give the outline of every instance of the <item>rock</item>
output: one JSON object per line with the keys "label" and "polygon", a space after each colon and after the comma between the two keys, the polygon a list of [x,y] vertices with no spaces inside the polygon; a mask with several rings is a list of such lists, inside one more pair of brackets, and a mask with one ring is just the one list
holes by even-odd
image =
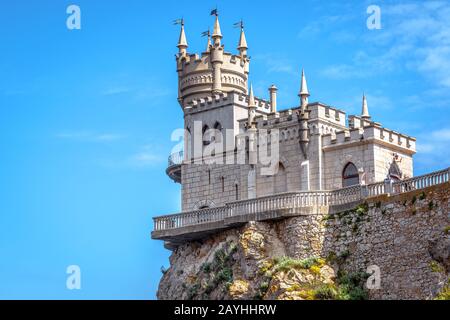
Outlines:
{"label": "rock", "polygon": [[232,299],[242,299],[247,297],[249,290],[249,284],[247,281],[243,280],[234,280],[232,284],[230,286],[228,290],[229,290],[229,294]]}

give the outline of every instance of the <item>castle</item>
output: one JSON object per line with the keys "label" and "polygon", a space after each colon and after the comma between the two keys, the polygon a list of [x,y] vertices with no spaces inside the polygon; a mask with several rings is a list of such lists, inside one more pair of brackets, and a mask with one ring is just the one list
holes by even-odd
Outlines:
{"label": "castle", "polygon": [[[362,114],[346,116],[346,112],[320,102],[308,102],[309,94],[305,72],[301,73],[299,96],[299,105],[283,110],[278,110],[277,89],[274,84],[268,88],[269,100],[255,97],[249,81],[250,61],[243,23],[241,22],[237,52],[233,54],[225,51],[218,15],[216,13],[213,34],[209,35],[205,51],[200,54],[190,54],[184,27],[184,21],[180,21],[181,27],[176,58],[178,78],[178,101],[184,113],[185,136],[184,141],[184,153],[172,155],[169,159],[168,175],[182,186],[182,212],[179,216],[187,223],[187,213],[223,208],[238,201],[265,199],[270,196],[295,192],[311,193],[373,185],[398,182],[413,177],[413,156],[415,152],[416,138],[385,128],[371,118],[366,97],[362,96]],[[271,163],[274,172],[266,173],[268,164],[257,160],[262,150],[273,147],[272,156],[276,153],[276,163]],[[158,234],[158,228],[173,229],[179,222],[167,219],[155,227],[154,238],[166,239]],[[209,155],[205,156],[205,149],[209,150]]]}

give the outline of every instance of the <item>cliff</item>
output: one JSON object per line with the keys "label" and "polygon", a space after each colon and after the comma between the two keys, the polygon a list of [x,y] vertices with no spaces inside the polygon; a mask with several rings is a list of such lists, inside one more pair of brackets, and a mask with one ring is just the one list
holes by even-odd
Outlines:
{"label": "cliff", "polygon": [[414,191],[391,197],[383,196],[372,198],[353,209],[330,215],[316,215],[300,216],[277,221],[251,222],[241,227],[221,232],[201,241],[190,242],[177,247],[170,256],[170,268],[164,272],[157,295],[158,299],[418,299],[449,298],[450,245],[449,220],[450,184],[446,183],[419,191]]}

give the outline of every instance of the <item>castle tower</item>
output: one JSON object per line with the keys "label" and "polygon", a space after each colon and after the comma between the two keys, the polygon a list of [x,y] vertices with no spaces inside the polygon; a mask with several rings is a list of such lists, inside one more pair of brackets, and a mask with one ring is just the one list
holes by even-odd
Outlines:
{"label": "castle tower", "polygon": [[216,94],[222,94],[234,91],[238,93],[248,95],[248,79],[250,59],[247,55],[247,44],[242,29],[241,31],[238,54],[233,54],[225,51],[225,47],[222,43],[222,34],[218,15],[216,13],[214,24],[213,32],[211,36],[212,40],[208,40],[206,51],[200,54],[187,53],[188,46],[185,33],[184,20],[182,22],[178,44],[179,52],[176,56],[178,77],[179,97],[179,101],[183,110],[191,105],[193,101],[202,98],[211,97]]}
{"label": "castle tower", "polygon": [[[228,129],[233,129],[236,136],[239,132],[239,120],[248,118],[248,81],[250,60],[247,54],[248,47],[244,32],[242,22],[240,32],[237,52],[233,53],[225,51],[218,13],[214,10],[214,21],[212,33],[204,32],[202,36],[208,36],[206,51],[199,53],[187,53],[188,44],[186,38],[184,21],[180,20],[181,28],[177,46],[179,51],[176,56],[178,79],[178,100],[185,116],[185,128],[190,134],[194,134],[194,124],[202,123],[202,133],[209,129],[224,129],[223,134]],[[186,154],[194,155],[198,154],[192,148],[194,139],[185,146]],[[255,114],[262,111],[256,107],[259,103],[255,102]],[[224,143],[232,140],[231,136],[223,139]],[[223,147],[234,149],[234,143]],[[209,140],[208,135],[205,139]]]}

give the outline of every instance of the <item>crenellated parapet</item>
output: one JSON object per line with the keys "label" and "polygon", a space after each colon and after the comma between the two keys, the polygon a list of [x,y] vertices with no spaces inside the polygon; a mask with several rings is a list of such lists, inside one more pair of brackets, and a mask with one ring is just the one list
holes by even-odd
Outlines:
{"label": "crenellated parapet", "polygon": [[[203,53],[200,57],[198,54],[194,54],[177,58],[177,69],[179,76],[179,89],[180,97],[185,104],[207,94],[211,94],[213,90],[214,78],[212,55],[218,51],[212,50],[212,53]],[[221,57],[223,62],[221,66],[221,92],[225,92],[236,91],[247,95],[248,77],[248,59],[228,53],[224,53]]]}
{"label": "crenellated parapet", "polygon": [[353,116],[352,119],[352,125],[347,129],[339,131],[334,134],[331,133],[323,135],[323,145],[324,149],[342,148],[348,147],[352,144],[356,144],[375,143],[412,156],[416,151],[416,138],[382,127],[381,124],[357,117]]}
{"label": "crenellated parapet", "polygon": [[248,84],[249,66],[250,60],[246,53],[246,41],[243,41],[243,30],[241,30],[241,38],[238,53],[234,54],[225,51],[224,46],[221,42],[222,37],[218,20],[216,16],[212,44],[210,41],[208,32],[208,43],[206,51],[201,54],[190,54],[186,52],[187,44],[184,33],[184,25],[182,26],[180,39],[185,39],[179,43],[180,51],[176,56],[178,79],[178,96],[180,104],[183,108],[195,100],[205,96],[235,91],[239,93],[248,94]]}

